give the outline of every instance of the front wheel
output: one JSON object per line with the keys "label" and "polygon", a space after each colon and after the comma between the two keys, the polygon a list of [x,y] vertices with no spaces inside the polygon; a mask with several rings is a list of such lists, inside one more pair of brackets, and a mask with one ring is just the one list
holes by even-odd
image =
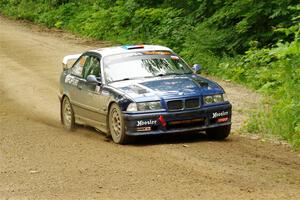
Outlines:
{"label": "front wheel", "polygon": [[125,133],[125,128],[124,121],[123,119],[121,110],[117,104],[113,104],[110,109],[109,114],[109,130],[111,135],[114,142],[118,144],[124,144],[127,142],[128,138],[128,137]]}
{"label": "front wheel", "polygon": [[231,125],[227,125],[225,126],[219,127],[208,129],[206,131],[207,136],[211,139],[216,140],[223,140],[228,137],[229,133],[230,135]]}
{"label": "front wheel", "polygon": [[75,121],[74,112],[72,106],[68,97],[64,97],[62,103],[61,110],[61,114],[62,122],[64,126],[67,130],[71,131],[75,129]]}

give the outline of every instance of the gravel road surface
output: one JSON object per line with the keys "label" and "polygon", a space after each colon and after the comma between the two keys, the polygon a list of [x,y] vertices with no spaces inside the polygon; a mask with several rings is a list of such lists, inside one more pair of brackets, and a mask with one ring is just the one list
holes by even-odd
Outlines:
{"label": "gravel road surface", "polygon": [[248,115],[259,101],[260,96],[243,87],[227,82],[221,82],[234,106],[233,121],[233,134],[225,141],[219,142],[207,140],[202,134],[185,134],[139,138],[131,145],[116,145],[92,128],[80,127],[74,132],[67,132],[60,123],[58,94],[58,80],[61,70],[61,63],[63,56],[102,46],[109,45],[104,42],[84,40],[63,32],[52,30],[47,30],[22,22],[15,22],[0,16],[0,180],[0,199],[188,199],[270,199],[287,200],[300,199],[300,159],[299,152],[293,152],[287,145],[282,145],[277,142],[263,142],[259,139],[239,135],[240,129]]}

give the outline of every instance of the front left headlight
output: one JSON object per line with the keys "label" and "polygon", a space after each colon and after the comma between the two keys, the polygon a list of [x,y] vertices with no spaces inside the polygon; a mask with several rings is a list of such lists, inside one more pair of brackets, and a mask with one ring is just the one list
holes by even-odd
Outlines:
{"label": "front left headlight", "polygon": [[130,103],[127,108],[127,111],[131,112],[136,111],[142,111],[161,110],[162,108],[160,101],[155,101],[151,102],[146,102],[134,103]]}
{"label": "front left headlight", "polygon": [[214,94],[216,95],[212,95],[204,96],[204,104],[218,103],[223,102],[224,102],[224,99],[223,94]]}

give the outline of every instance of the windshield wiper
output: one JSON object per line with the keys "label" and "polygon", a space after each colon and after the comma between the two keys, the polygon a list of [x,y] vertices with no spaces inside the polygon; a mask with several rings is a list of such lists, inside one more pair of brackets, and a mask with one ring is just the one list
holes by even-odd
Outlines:
{"label": "windshield wiper", "polygon": [[112,82],[116,82],[130,80],[138,79],[143,78],[151,78],[159,76],[161,77],[163,76],[178,75],[191,74],[193,74],[189,72],[181,73],[177,73],[173,72],[175,73],[170,73],[162,74],[164,73],[157,74],[153,76],[136,77],[130,78],[127,77],[119,80],[111,81]]}
{"label": "windshield wiper", "polygon": [[175,75],[179,75],[190,74],[192,74],[188,72],[182,73],[174,73],[176,72],[172,73],[160,74],[156,75],[157,76],[164,76]]}
{"label": "windshield wiper", "polygon": [[151,76],[145,76],[142,78],[151,78],[160,76],[160,77],[164,76],[175,75],[180,75],[189,74],[193,74],[189,72],[184,72],[186,73],[168,73],[164,74],[162,73]]}
{"label": "windshield wiper", "polygon": [[132,78],[123,78],[123,79],[112,81],[110,82],[117,82],[121,81],[132,80]]}

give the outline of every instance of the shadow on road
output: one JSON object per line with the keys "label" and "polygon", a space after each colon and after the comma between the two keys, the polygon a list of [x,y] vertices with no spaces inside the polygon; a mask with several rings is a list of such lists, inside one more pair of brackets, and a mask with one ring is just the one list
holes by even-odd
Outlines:
{"label": "shadow on road", "polygon": [[[128,146],[145,146],[167,144],[186,144],[191,143],[208,142],[228,142],[232,141],[230,138],[222,141],[218,141],[212,140],[209,138],[207,136],[204,132],[190,132],[188,133],[164,134],[158,135],[150,135],[138,136],[130,137],[129,143],[125,145]],[[87,126],[77,125],[76,135],[91,139],[98,139],[109,143],[113,143],[111,137],[107,137],[105,133],[96,130],[92,127]]]}
{"label": "shadow on road", "polygon": [[[130,145],[139,146],[153,145],[166,144],[176,144],[197,143],[202,142],[213,141],[207,137],[207,135],[201,132],[196,132],[198,133],[188,133],[174,134],[156,135],[152,135],[144,136],[134,137]],[[220,142],[226,142],[226,140],[222,141]]]}

